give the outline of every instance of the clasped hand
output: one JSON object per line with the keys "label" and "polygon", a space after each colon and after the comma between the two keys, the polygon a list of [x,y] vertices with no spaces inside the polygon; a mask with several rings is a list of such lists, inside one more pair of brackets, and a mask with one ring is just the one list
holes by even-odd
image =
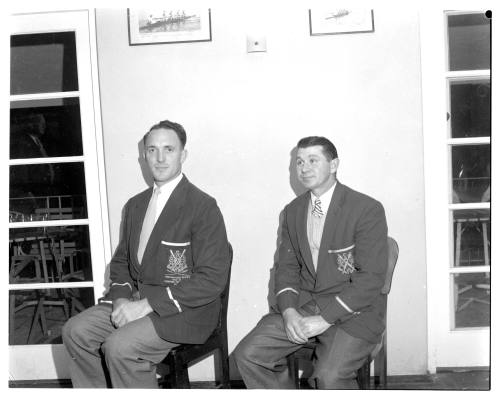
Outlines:
{"label": "clasped hand", "polygon": [[113,303],[113,310],[111,314],[111,321],[114,326],[118,328],[130,322],[141,318],[153,311],[147,299],[142,299],[137,301],[133,301],[123,298],[119,298],[121,299],[116,299]]}
{"label": "clasped hand", "polygon": [[284,311],[283,316],[286,333],[289,340],[294,343],[303,344],[307,342],[308,338],[319,335],[325,331],[331,326],[321,315],[317,315],[304,317],[293,308],[289,308]]}

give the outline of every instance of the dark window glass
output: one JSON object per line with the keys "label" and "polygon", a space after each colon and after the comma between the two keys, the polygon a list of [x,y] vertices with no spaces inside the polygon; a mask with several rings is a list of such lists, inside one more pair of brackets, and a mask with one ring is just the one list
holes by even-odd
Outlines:
{"label": "dark window glass", "polygon": [[452,193],[452,203],[459,203],[484,202],[490,202],[491,155],[490,144],[484,145],[460,145],[452,146],[451,153],[453,192]]}
{"label": "dark window glass", "polygon": [[490,265],[491,245],[490,237],[491,235],[490,210],[486,209],[480,209],[476,210],[457,210],[453,211],[454,243],[454,266],[458,267],[463,266],[478,266]]}
{"label": "dark window glass", "polygon": [[491,300],[490,291],[490,273],[463,273],[463,274],[453,274],[454,298],[455,324],[455,328],[486,327],[490,326],[490,304]]}
{"label": "dark window glass", "polygon": [[83,162],[66,163],[25,164],[10,166],[10,194],[9,207],[10,221],[19,222],[61,219],[78,219],[87,217],[86,192],[84,169]]}
{"label": "dark window glass", "polygon": [[9,291],[9,345],[44,344],[62,344],[61,330],[66,321],[72,316],[95,304],[93,288],[70,288],[63,289],[17,290]]}
{"label": "dark window glass", "polygon": [[79,156],[83,155],[79,98],[67,98],[65,99],[51,99],[47,100],[12,102],[10,113],[10,159],[74,156]]}
{"label": "dark window glass", "polygon": [[32,227],[9,229],[9,280],[10,284],[21,283],[48,283],[61,282],[92,281],[89,234],[87,225],[79,226]]}
{"label": "dark window glass", "polygon": [[77,61],[76,57],[75,32],[60,32],[56,33],[11,35],[11,95],[55,92],[78,91]]}
{"label": "dark window glass", "polygon": [[449,15],[448,20],[449,50],[449,67],[450,71],[486,69],[490,69],[490,40],[491,20],[486,17],[483,12],[475,14]]}
{"label": "dark window glass", "polygon": [[475,80],[477,81],[458,82],[454,81],[450,82],[451,132],[452,138],[476,137],[489,137],[491,133],[491,97],[490,84],[489,80]]}

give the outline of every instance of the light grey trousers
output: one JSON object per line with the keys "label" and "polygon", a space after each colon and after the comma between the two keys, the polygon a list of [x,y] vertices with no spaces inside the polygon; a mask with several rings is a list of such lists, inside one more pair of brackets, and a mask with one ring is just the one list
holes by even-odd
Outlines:
{"label": "light grey trousers", "polygon": [[151,319],[147,316],[129,323],[119,328],[114,328],[110,318],[113,307],[109,304],[100,304],[90,308],[71,318],[64,326],[62,332],[63,342],[67,349],[71,358],[70,363],[70,371],[73,387],[78,388],[159,388],[156,376],[156,365],[163,360],[172,348],[178,345],[167,341],[159,337],[155,330]]}
{"label": "light grey trousers", "polygon": [[[256,326],[239,344],[235,349],[234,354],[238,368],[247,388],[268,389],[292,389],[296,386],[288,374],[286,356],[301,348],[301,344],[295,344],[288,340],[281,314],[271,313],[263,317]],[[327,331],[317,337],[318,343],[315,352],[316,360],[313,361],[314,369],[309,382],[319,389],[357,389],[356,373],[376,345],[365,340],[351,336],[340,328],[332,325]],[[302,315],[312,315],[317,312],[298,310]]]}

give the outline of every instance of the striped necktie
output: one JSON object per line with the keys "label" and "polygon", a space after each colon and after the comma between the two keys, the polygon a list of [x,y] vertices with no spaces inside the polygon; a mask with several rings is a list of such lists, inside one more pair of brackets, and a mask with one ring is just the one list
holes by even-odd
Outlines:
{"label": "striped necktie", "polygon": [[323,213],[321,206],[321,202],[320,198],[316,198],[314,202],[314,204],[312,212],[313,215],[319,218],[320,217],[324,214]]}
{"label": "striped necktie", "polygon": [[156,206],[159,195],[161,191],[158,186],[154,191],[149,203],[145,216],[142,227],[137,254],[138,260],[141,264],[145,249],[152,231],[156,222]]}

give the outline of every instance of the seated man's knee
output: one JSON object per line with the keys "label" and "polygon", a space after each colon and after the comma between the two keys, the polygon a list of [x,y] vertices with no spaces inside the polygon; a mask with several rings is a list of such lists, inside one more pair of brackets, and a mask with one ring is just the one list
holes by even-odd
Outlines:
{"label": "seated man's knee", "polygon": [[254,360],[255,355],[259,354],[257,349],[258,349],[255,345],[250,339],[246,338],[240,342],[235,349],[233,353],[236,361],[239,364],[245,364]]}
{"label": "seated man's knee", "polygon": [[234,357],[237,362],[242,362],[247,360],[248,352],[247,344],[242,341],[237,346],[233,352]]}
{"label": "seated man's knee", "polygon": [[121,360],[125,358],[131,354],[132,345],[128,342],[123,339],[123,337],[119,336],[119,332],[115,332],[108,336],[102,345],[101,349],[105,356],[106,360]]}
{"label": "seated man's knee", "polygon": [[78,315],[71,318],[66,322],[62,328],[62,339],[64,344],[67,345],[85,336],[86,332],[86,323],[82,321]]}

